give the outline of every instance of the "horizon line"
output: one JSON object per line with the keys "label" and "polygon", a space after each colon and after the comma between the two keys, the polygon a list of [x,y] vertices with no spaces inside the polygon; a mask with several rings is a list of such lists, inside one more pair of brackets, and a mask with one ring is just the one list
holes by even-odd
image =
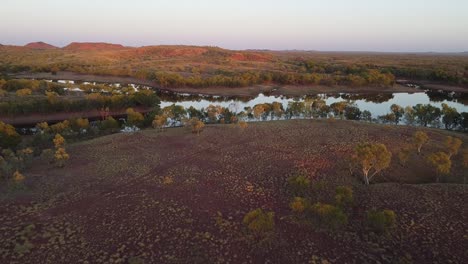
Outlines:
{"label": "horizon line", "polygon": [[4,46],[25,47],[30,44],[42,43],[45,44],[50,45],[58,49],[63,49],[72,44],[96,44],[119,45],[125,48],[142,48],[147,47],[170,46],[199,47],[206,47],[217,48],[234,51],[260,51],[269,52],[313,52],[350,53],[392,53],[397,54],[402,53],[435,54],[459,54],[468,53],[468,50],[462,51],[391,51],[387,50],[383,51],[373,50],[329,50],[307,49],[278,49],[258,48],[236,49],[230,48],[226,48],[216,45],[209,45],[205,44],[201,45],[187,44],[153,44],[136,46],[130,45],[126,45],[119,43],[108,42],[102,41],[72,41],[67,44],[63,46],[51,44],[49,42],[41,41],[34,41],[32,42],[28,42],[23,45],[19,44],[6,44],[0,43],[0,46]]}

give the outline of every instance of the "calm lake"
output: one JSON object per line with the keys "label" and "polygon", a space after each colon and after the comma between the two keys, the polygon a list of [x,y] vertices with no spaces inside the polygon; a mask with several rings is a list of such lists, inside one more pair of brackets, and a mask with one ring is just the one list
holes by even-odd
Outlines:
{"label": "calm lake", "polygon": [[288,103],[295,101],[304,101],[308,99],[320,98],[326,101],[328,106],[335,102],[344,101],[352,101],[362,110],[368,110],[375,117],[389,113],[391,104],[397,104],[404,107],[419,104],[430,104],[434,106],[441,107],[442,103],[445,103],[461,112],[468,112],[468,100],[460,95],[449,93],[442,93],[419,92],[415,93],[374,94],[344,94],[332,95],[322,94],[311,96],[303,96],[298,98],[294,98],[282,96],[269,96],[261,94],[253,98],[242,98],[207,96],[197,96],[182,94],[161,94],[161,108],[174,104],[181,105],[186,108],[193,107],[197,109],[207,108],[210,104],[223,106],[236,113],[243,111],[247,107],[253,107],[258,104],[266,103],[279,102],[283,104],[284,109],[287,109]]}
{"label": "calm lake", "polygon": [[[361,111],[367,110],[371,112],[373,117],[389,113],[391,104],[397,104],[403,107],[410,106],[414,106],[418,104],[430,104],[440,108],[443,102],[452,107],[456,108],[459,113],[464,112],[468,112],[468,93],[463,93],[447,92],[443,91],[423,90],[415,88],[415,93],[387,93],[351,94],[347,93],[337,94],[321,94],[298,97],[272,96],[265,94],[260,94],[255,97],[232,97],[184,94],[159,90],[157,92],[161,99],[161,108],[174,104],[181,105],[185,108],[193,107],[200,110],[209,106],[210,104],[224,107],[235,113],[239,113],[247,107],[253,107],[258,104],[266,103],[279,102],[283,104],[284,109],[287,109],[288,103],[295,101],[304,101],[310,99],[320,98],[326,101],[327,105],[340,101],[349,101],[353,102],[359,107]],[[128,84],[136,90],[143,89],[153,89],[147,86]],[[59,83],[79,84],[72,81],[60,80]],[[107,85],[111,85],[115,87],[121,87],[120,83],[104,83]],[[79,89],[77,84],[77,87],[70,90]],[[88,85],[89,82],[82,82]]]}

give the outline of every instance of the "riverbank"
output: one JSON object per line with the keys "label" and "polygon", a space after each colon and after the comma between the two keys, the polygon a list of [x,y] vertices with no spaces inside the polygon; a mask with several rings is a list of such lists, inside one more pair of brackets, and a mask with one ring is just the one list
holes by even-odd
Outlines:
{"label": "riverbank", "polygon": [[[79,74],[71,72],[59,72],[55,75],[48,73],[25,73],[13,75],[15,78],[36,79],[59,80],[81,81],[86,82],[119,83],[134,84],[148,86],[158,90],[197,95],[226,96],[256,96],[261,93],[271,95],[297,96],[312,95],[328,93],[398,93],[405,92],[409,93],[416,92],[422,92],[422,90],[398,84],[388,87],[381,87],[365,86],[361,87],[341,86],[330,86],[316,85],[312,86],[274,85],[258,85],[246,87],[239,87],[235,88],[229,87],[217,87],[195,88],[186,87],[176,88],[163,88],[156,85],[153,82],[130,77],[108,76],[104,76],[83,74]],[[456,90],[457,92],[468,93],[468,89],[460,87],[443,86],[436,88],[447,91],[452,91]]]}
{"label": "riverbank", "polygon": [[[44,122],[51,124],[57,123],[66,120],[76,118],[86,118],[91,121],[96,120],[101,120],[102,116],[101,112],[97,108],[96,110],[84,111],[67,112],[45,113],[36,113],[24,115],[4,116],[0,116],[0,120],[8,124],[12,125],[16,127],[30,127],[37,123]],[[115,118],[127,118],[126,109],[119,110],[110,111],[106,114]],[[151,110],[150,108],[134,107],[135,110],[143,114],[150,112]]]}

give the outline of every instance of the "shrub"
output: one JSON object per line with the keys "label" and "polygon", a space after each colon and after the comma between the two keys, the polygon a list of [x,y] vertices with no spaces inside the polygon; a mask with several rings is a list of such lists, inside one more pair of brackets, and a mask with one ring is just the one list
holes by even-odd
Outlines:
{"label": "shrub", "polygon": [[51,149],[44,149],[41,153],[40,157],[50,164],[54,161],[54,151]]}
{"label": "shrub", "polygon": [[192,133],[196,133],[197,135],[201,134],[199,133],[204,130],[205,124],[201,121],[197,119],[199,118],[193,118],[190,120],[192,131]]}
{"label": "shrub", "polygon": [[132,108],[128,108],[126,111],[127,115],[127,124],[130,126],[141,126],[142,122],[144,121],[144,117],[141,113],[137,112]]}
{"label": "shrub", "polygon": [[317,203],[311,206],[310,212],[312,219],[318,227],[323,228],[334,230],[346,225],[348,221],[347,217],[343,211],[338,207],[328,204]]}
{"label": "shrub", "polygon": [[351,205],[353,202],[353,191],[351,187],[344,186],[340,186],[336,188],[336,190],[335,201],[338,206],[343,207],[349,205]]}
{"label": "shrub", "polygon": [[54,146],[57,148],[63,147],[65,143],[65,139],[59,134],[56,134],[53,140]]}
{"label": "shrub", "polygon": [[12,179],[14,183],[18,185],[23,183],[25,179],[25,176],[18,171],[14,171],[16,172],[14,173]]}
{"label": "shrub", "polygon": [[384,210],[380,211],[374,210],[372,210],[367,213],[367,217],[368,227],[372,230],[379,233],[383,233],[387,232],[396,225],[396,215],[394,211],[390,210]]}
{"label": "shrub", "polygon": [[23,89],[20,89],[16,91],[16,95],[19,96],[27,96],[32,94],[32,90],[27,88]]}
{"label": "shrub", "polygon": [[164,115],[156,115],[154,118],[153,122],[152,120],[152,127],[158,130],[159,131],[163,131],[165,124],[166,126],[167,121],[167,117]]}
{"label": "shrub", "polygon": [[54,157],[56,162],[56,165],[59,167],[64,167],[66,162],[67,162],[69,158],[69,154],[66,152],[65,148],[61,147],[60,147],[56,149]]}
{"label": "shrub", "polygon": [[5,148],[13,148],[17,146],[21,141],[21,137],[20,136],[16,131],[14,127],[1,121],[0,122],[0,147]]}
{"label": "shrub", "polygon": [[288,188],[291,193],[296,196],[304,196],[308,191],[310,187],[310,180],[306,177],[302,175],[297,175],[299,176],[293,176],[289,177],[287,181],[288,183]]}
{"label": "shrub", "polygon": [[65,131],[70,129],[70,122],[67,120],[62,121],[64,122],[57,123],[53,125],[50,126],[50,129],[55,133],[61,133],[65,132]]}
{"label": "shrub", "polygon": [[245,129],[248,127],[248,123],[244,121],[239,121],[241,122],[238,122],[239,127],[244,130]]}
{"label": "shrub", "polygon": [[120,127],[119,123],[113,117],[109,116],[104,120],[100,122],[99,127],[100,130],[104,130],[117,131]]}
{"label": "shrub", "polygon": [[308,200],[304,198],[300,197],[295,197],[293,201],[290,203],[290,207],[293,212],[296,213],[301,214],[306,211],[305,210],[309,208],[310,205]]}
{"label": "shrub", "polygon": [[251,233],[255,236],[261,237],[271,232],[273,232],[275,224],[274,219],[274,212],[266,212],[259,208],[255,210],[251,211],[245,215],[243,219],[243,223]]}

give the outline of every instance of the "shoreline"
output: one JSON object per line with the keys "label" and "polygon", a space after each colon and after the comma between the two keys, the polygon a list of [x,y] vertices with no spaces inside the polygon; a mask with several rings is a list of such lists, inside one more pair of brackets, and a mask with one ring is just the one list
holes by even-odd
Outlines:
{"label": "shoreline", "polygon": [[[267,85],[257,85],[246,87],[236,87],[238,88],[222,87],[190,88],[191,87],[171,88],[163,88],[158,86],[152,82],[131,77],[105,76],[85,74],[81,74],[70,72],[58,72],[55,76],[50,73],[24,73],[12,75],[13,78],[34,79],[65,80],[107,83],[124,83],[142,85],[148,86],[163,92],[182,93],[193,95],[224,96],[256,96],[261,93],[276,96],[284,95],[285,96],[298,96],[324,94],[355,93],[365,94],[400,93],[411,93],[424,92],[424,89],[419,89],[405,86],[398,83],[391,87],[372,87],[326,86],[320,85],[312,86],[306,85],[302,86],[298,85],[283,85],[285,86],[271,84]],[[424,88],[435,89],[451,92],[468,93],[468,89],[461,87],[451,86],[436,84],[424,84]]]}

